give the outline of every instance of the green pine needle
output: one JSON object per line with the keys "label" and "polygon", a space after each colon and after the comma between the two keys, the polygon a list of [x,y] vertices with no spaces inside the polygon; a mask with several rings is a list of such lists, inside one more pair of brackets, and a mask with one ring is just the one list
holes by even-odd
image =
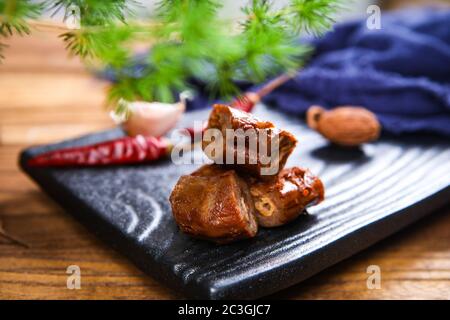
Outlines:
{"label": "green pine needle", "polygon": [[30,0],[0,0],[0,35],[5,37],[10,36],[15,32],[21,35],[28,34],[30,33],[30,29],[26,21],[28,19],[37,18],[40,14],[43,7],[43,3],[34,3]]}
{"label": "green pine needle", "polygon": [[290,22],[295,29],[297,33],[306,32],[315,35],[320,35],[330,29],[335,22],[335,16],[337,12],[343,9],[342,1],[338,0],[292,0],[288,10],[292,17]]}
{"label": "green pine needle", "polygon": [[4,53],[3,51],[5,48],[7,46],[1,43],[0,44],[0,64],[2,61],[5,57],[4,58]]}

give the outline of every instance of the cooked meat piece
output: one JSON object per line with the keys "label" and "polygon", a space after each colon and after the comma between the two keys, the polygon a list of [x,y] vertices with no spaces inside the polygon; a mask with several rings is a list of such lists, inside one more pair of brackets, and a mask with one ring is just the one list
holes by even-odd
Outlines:
{"label": "cooked meat piece", "polygon": [[247,184],[238,176],[234,170],[228,170],[216,165],[207,165],[190,175],[182,176],[171,193],[170,200],[174,217],[181,230],[193,236],[217,242],[224,243],[255,236],[257,232],[257,224],[255,219],[253,202]]}
{"label": "cooked meat piece", "polygon": [[[218,129],[222,134],[223,139],[217,140],[205,134],[202,147],[207,156],[217,163],[225,164],[245,174],[250,174],[261,179],[266,180],[273,178],[283,169],[288,157],[296,146],[297,140],[293,135],[286,131],[275,128],[272,122],[262,121],[250,114],[230,107],[229,106],[216,104],[213,108],[208,123],[208,129]],[[232,138],[227,139],[227,129],[231,129],[239,137],[238,130],[242,128],[240,138]],[[279,139],[278,154],[271,152],[272,143],[276,137]],[[241,143],[242,147],[238,147],[238,140],[246,142]],[[262,134],[266,134],[268,140],[264,140]],[[268,171],[272,163],[274,170]],[[216,152],[221,149],[224,152]],[[267,159],[260,155],[266,155]]]}
{"label": "cooked meat piece", "polygon": [[319,203],[324,199],[324,187],[320,179],[312,174],[309,170],[296,167],[282,170],[275,181],[269,182],[254,181],[249,189],[254,200],[256,215],[259,225],[265,227],[272,227],[279,226],[291,221],[300,215],[306,207]]}
{"label": "cooked meat piece", "polygon": [[[320,179],[307,170],[296,167],[288,169],[283,169],[288,157],[292,152],[297,142],[292,134],[275,128],[271,122],[264,122],[245,112],[223,105],[215,105],[208,122],[208,129],[214,129],[220,133],[220,137],[214,135],[207,137],[211,132],[205,132],[202,146],[204,151],[216,164],[204,166],[191,174],[180,178],[170,197],[174,217],[181,230],[193,236],[221,243],[252,237],[256,235],[258,226],[273,227],[288,223],[300,215],[306,207],[321,202],[324,197],[324,188]],[[279,138],[278,153],[270,153],[274,138]],[[234,132],[240,130],[244,135],[234,135],[233,139],[227,138],[228,130]],[[253,128],[253,134],[247,135],[245,131]],[[266,172],[269,167],[276,167],[274,171]],[[264,142],[262,134],[269,139]],[[266,154],[259,152],[262,147]],[[269,161],[263,157],[269,157]],[[233,169],[238,170],[238,174]]]}

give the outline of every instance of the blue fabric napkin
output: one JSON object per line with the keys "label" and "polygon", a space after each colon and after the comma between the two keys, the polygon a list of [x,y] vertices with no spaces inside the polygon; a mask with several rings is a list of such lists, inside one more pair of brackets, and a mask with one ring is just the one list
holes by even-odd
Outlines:
{"label": "blue fabric napkin", "polygon": [[299,72],[296,77],[272,93],[264,101],[285,111],[297,114],[303,114],[311,104],[318,104],[329,108],[341,105],[361,105],[375,112],[379,118],[385,131],[397,134],[424,131],[439,133],[450,137],[450,10],[441,11],[434,9],[416,9],[382,14],[381,30],[369,30],[366,26],[366,20],[353,21],[337,25],[334,31],[329,33],[323,38],[313,41],[316,50],[314,56],[305,69]]}
{"label": "blue fabric napkin", "polygon": [[[329,108],[341,105],[357,105],[366,107],[376,113],[386,132],[397,134],[417,132],[433,132],[450,137],[450,10],[423,8],[382,14],[380,30],[371,30],[367,28],[365,19],[352,21],[336,25],[334,30],[319,39],[309,40],[315,48],[315,53],[306,66],[291,80],[263,99],[266,104],[296,115],[304,115],[309,106],[316,104]],[[210,106],[212,102],[202,83],[194,80],[192,85],[198,89],[195,99],[189,102],[188,109],[197,109]],[[243,82],[237,84],[245,91],[255,89],[259,86]],[[137,76],[144,66],[139,63],[130,72]],[[104,75],[111,80],[115,79],[114,70],[108,70]]]}

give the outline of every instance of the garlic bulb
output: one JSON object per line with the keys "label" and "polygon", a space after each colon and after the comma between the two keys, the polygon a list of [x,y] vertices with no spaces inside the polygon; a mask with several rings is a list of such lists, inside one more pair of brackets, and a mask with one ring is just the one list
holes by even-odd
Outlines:
{"label": "garlic bulb", "polygon": [[127,117],[125,118],[112,112],[111,116],[115,121],[122,124],[124,129],[128,135],[133,136],[139,135],[160,137],[165,134],[175,126],[184,112],[186,107],[186,97],[181,94],[179,103],[169,104],[171,103],[149,102],[139,101],[127,103]]}

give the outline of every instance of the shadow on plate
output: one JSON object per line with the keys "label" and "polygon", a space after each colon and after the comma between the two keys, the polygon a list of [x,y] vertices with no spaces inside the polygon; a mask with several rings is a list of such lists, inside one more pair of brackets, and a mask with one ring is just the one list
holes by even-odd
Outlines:
{"label": "shadow on plate", "polygon": [[312,151],[311,155],[316,158],[327,162],[338,163],[360,162],[365,162],[370,160],[370,158],[364,151],[361,147],[342,147],[332,144],[328,144]]}

